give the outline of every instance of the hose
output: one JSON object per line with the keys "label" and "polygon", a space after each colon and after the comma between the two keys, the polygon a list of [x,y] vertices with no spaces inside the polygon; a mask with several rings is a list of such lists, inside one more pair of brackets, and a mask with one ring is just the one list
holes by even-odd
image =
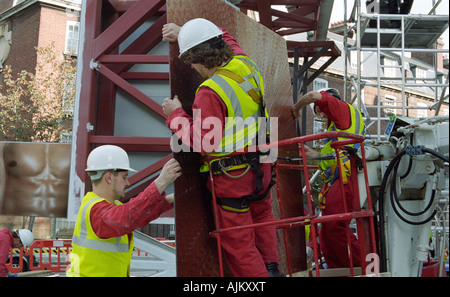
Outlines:
{"label": "hose", "polygon": [[389,176],[394,167],[399,161],[402,157],[402,156],[406,154],[406,151],[402,151],[398,154],[397,154],[389,164],[383,177],[380,187],[380,192],[378,202],[379,202],[380,232],[380,251],[381,255],[380,268],[381,272],[387,272],[386,246],[385,239],[385,231],[384,224],[385,226],[384,217],[384,194]]}
{"label": "hose", "polygon": [[[379,204],[380,222],[380,244],[381,258],[380,269],[383,273],[387,271],[386,246],[384,224],[384,197],[387,186],[388,180],[393,170],[396,175],[400,159],[408,152],[405,150],[396,155],[387,167],[380,186]],[[399,213],[397,208],[394,203],[395,202],[404,213],[414,216],[418,216],[426,212],[432,206],[435,196],[436,190],[432,190],[430,201],[426,208],[423,211],[416,213],[409,212],[400,205],[395,188],[395,175],[394,175],[390,190],[391,190],[391,205],[394,211],[399,218],[406,223],[413,225],[418,225],[425,224],[433,218],[437,210],[435,210],[431,216],[424,220],[419,222],[413,222],[405,218]],[[421,148],[422,152],[431,154],[441,159],[446,162],[449,162],[449,158],[442,154],[434,150],[427,148]],[[407,177],[404,174],[402,178]]]}
{"label": "hose", "polygon": [[[394,168],[394,173],[393,175],[394,177],[391,182],[391,186],[390,188],[391,192],[391,204],[395,213],[397,214],[397,216],[405,222],[412,225],[419,225],[427,223],[427,222],[433,218],[436,211],[429,218],[424,221],[420,222],[413,222],[408,220],[399,214],[396,207],[393,202],[405,213],[411,216],[419,216],[427,212],[433,204],[435,195],[435,189],[432,190],[431,198],[428,204],[423,211],[415,212],[411,212],[405,209],[401,204],[396,191],[396,180],[395,176],[397,175],[397,171],[399,163],[397,163],[397,164]],[[393,200],[392,198],[393,196],[394,198]]]}

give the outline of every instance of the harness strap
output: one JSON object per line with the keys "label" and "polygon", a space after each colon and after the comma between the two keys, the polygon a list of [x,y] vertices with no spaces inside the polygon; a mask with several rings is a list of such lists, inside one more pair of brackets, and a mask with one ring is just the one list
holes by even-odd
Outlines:
{"label": "harness strap", "polygon": [[261,101],[261,97],[259,96],[254,88],[248,80],[245,80],[241,77],[226,69],[219,69],[214,73],[225,76],[236,81],[248,94],[250,96],[251,96],[254,101],[259,104]]}
{"label": "harness strap", "polygon": [[250,195],[238,198],[232,198],[216,197],[216,202],[222,209],[233,212],[242,213],[250,211],[250,202],[256,202],[254,203],[260,202],[266,199],[272,186],[276,182],[272,181],[271,183],[264,193],[252,198],[252,195]]}
{"label": "harness strap", "polygon": [[[215,160],[211,162],[211,169],[214,175],[221,175],[224,171],[228,171],[242,169],[249,166],[256,174],[255,179],[255,183],[256,187],[252,194],[246,197],[251,201],[258,201],[265,197],[270,189],[270,188],[276,183],[272,180],[268,188],[263,194],[259,194],[264,188],[263,181],[264,175],[264,171],[260,168],[260,164],[259,159],[262,154],[257,152],[252,152],[254,153],[249,153],[230,157],[226,157]],[[247,169],[245,173],[249,171]],[[239,176],[240,178],[243,174]]]}

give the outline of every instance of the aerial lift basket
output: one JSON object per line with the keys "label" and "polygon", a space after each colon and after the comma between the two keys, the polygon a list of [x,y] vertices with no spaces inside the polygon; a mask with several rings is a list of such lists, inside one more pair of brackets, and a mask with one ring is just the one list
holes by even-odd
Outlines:
{"label": "aerial lift basket", "polygon": [[[257,148],[261,151],[288,146],[297,145],[300,156],[305,156],[304,144],[311,141],[334,137],[338,137],[343,140],[333,142],[331,146],[336,152],[339,173],[342,171],[338,150],[343,149],[348,151],[351,164],[351,172],[356,175],[352,180],[354,196],[354,210],[350,209],[343,198],[344,213],[329,215],[316,215],[312,194],[310,182],[309,170],[318,168],[307,164],[305,159],[300,158],[300,164],[276,164],[275,169],[277,184],[277,189],[281,213],[281,218],[270,222],[258,223],[227,228],[222,228],[219,224],[216,207],[213,207],[215,230],[210,232],[210,236],[216,238],[219,263],[220,276],[224,276],[223,258],[221,246],[221,233],[251,228],[256,228],[271,225],[275,225],[277,229],[283,229],[286,257],[289,275],[293,274],[290,262],[286,233],[286,228],[310,225],[310,231],[313,239],[317,238],[318,223],[343,220],[350,222],[354,218],[357,226],[357,235],[361,253],[361,274],[365,275],[370,273],[378,277],[379,273],[374,222],[375,213],[372,207],[369,189],[364,149],[361,149],[361,156],[359,160],[354,152],[349,151],[347,145],[359,143],[363,146],[364,136],[338,131],[332,131],[288,139],[248,148],[242,152],[236,152],[226,156],[228,157],[253,151]],[[283,217],[283,202],[281,187],[277,172],[284,169],[303,170],[304,178],[306,184],[307,204],[309,211],[308,215],[287,218]],[[361,208],[357,174],[358,170],[364,174],[365,189],[367,197],[367,203]],[[320,250],[316,240],[313,240],[313,244],[315,267],[315,275],[320,277],[320,266],[319,260]],[[211,169],[209,175],[212,186],[212,193],[213,205],[216,205],[216,198],[214,186],[214,176]],[[351,276],[355,276],[355,270],[352,261],[352,250],[348,248],[349,253],[350,271]],[[344,189],[342,179],[338,179],[341,186],[342,197],[344,197]],[[202,158],[204,162],[211,161],[213,157]],[[347,246],[350,247],[350,237],[347,233]],[[299,187],[298,193],[302,193],[302,187]]]}

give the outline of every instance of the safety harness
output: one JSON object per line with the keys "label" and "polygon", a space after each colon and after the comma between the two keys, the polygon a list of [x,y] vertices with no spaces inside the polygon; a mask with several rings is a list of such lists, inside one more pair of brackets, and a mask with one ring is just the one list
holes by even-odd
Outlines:
{"label": "safety harness", "polygon": [[[345,138],[333,137],[325,140],[325,145],[320,154],[322,158],[330,157],[329,160],[320,161],[319,167],[322,171],[321,177],[323,181],[323,187],[318,196],[319,206],[321,209],[325,209],[326,197],[329,190],[335,181],[341,176],[344,185],[348,183],[348,177],[351,176],[351,166],[348,151],[339,149],[339,156],[340,166],[338,166],[336,155],[336,152],[331,147],[331,143],[337,141],[342,140]],[[359,110],[347,103],[350,110],[351,120],[351,126],[347,129],[343,130],[337,128],[334,122],[331,122],[328,131],[339,131],[362,135],[364,136],[366,132],[362,116]],[[360,143],[357,143],[346,146],[348,150],[355,150],[359,148]],[[340,171],[336,169],[340,167]]]}
{"label": "safety harness", "polygon": [[[212,172],[212,174],[216,176],[224,174],[230,178],[237,179],[247,174],[250,169],[255,172],[255,189],[251,195],[246,196],[239,198],[232,198],[220,197],[216,198],[217,203],[225,210],[241,213],[249,211],[250,207],[250,202],[256,202],[264,200],[275,182],[272,180],[268,188],[262,194],[258,194],[263,190],[263,182],[264,172],[260,167],[260,159],[269,153],[255,152],[251,152],[232,156],[225,156],[209,161],[208,166]],[[257,66],[247,56],[234,56],[241,61],[248,69],[251,73],[242,77],[227,69],[219,68],[214,75],[220,75],[229,78],[238,84],[241,89],[259,105],[259,116],[266,117],[266,123],[269,124],[265,103],[263,97],[262,83],[262,78],[256,70]],[[240,175],[231,175],[230,172],[245,169]],[[269,134],[266,134],[266,142]],[[254,84],[250,83],[252,79]]]}

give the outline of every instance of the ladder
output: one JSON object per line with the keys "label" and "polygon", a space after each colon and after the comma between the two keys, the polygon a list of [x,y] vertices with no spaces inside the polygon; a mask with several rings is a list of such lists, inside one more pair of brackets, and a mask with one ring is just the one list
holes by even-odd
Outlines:
{"label": "ladder", "polygon": [[[397,116],[407,116],[407,111],[412,109],[433,110],[437,116],[443,102],[448,100],[448,75],[444,82],[437,68],[437,53],[449,53],[448,49],[436,49],[436,41],[448,27],[449,23],[448,15],[430,15],[371,14],[362,14],[361,9],[361,0],[356,0],[350,18],[347,18],[347,0],[345,0],[344,31],[344,36],[348,36],[350,25],[356,32],[356,40],[352,41],[344,38],[345,65],[344,74],[344,97],[352,103],[356,102],[358,108],[364,114],[367,130],[375,124],[376,134],[371,130],[372,139],[385,140],[383,121],[390,121],[389,111]],[[432,54],[434,59],[434,77],[418,77],[417,73],[413,73],[414,77],[406,77],[406,72],[416,69],[408,66],[408,53],[420,52]],[[432,92],[423,96],[433,97],[433,103],[420,106],[410,106],[406,100],[411,92],[425,93],[424,87]],[[373,105],[368,105],[362,95],[364,89],[369,87],[376,88],[377,99]],[[402,95],[400,99],[391,100],[383,97],[382,91],[387,89],[394,90]],[[376,72],[362,70],[366,62],[374,58],[376,59]],[[356,75],[349,70],[351,57],[356,54]],[[388,65],[387,60],[396,62]]]}

